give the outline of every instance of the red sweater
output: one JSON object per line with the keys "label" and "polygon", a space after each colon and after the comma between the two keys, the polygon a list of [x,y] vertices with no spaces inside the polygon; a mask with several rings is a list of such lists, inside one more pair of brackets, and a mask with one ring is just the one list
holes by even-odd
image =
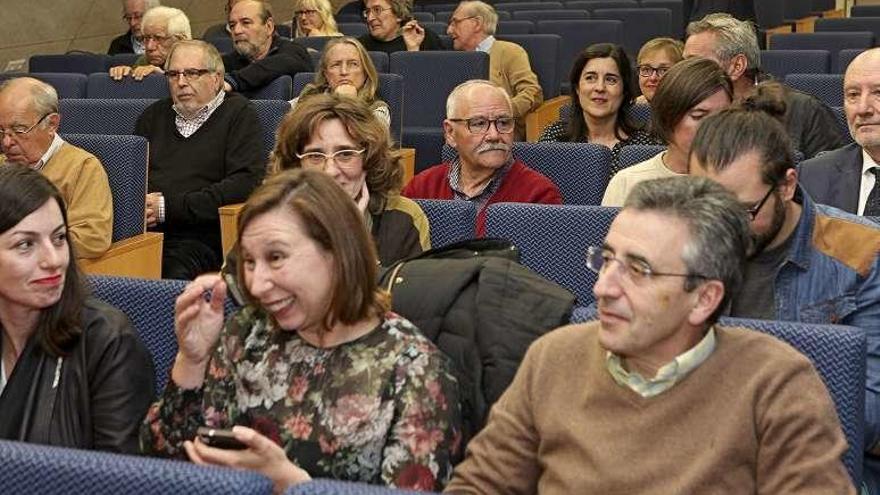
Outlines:
{"label": "red sweater", "polygon": [[[531,169],[519,160],[515,160],[499,187],[478,213],[476,219],[476,236],[483,237],[485,233],[486,210],[490,204],[502,202],[514,202],[548,204],[562,204],[562,197],[556,185],[549,179],[543,175]],[[449,163],[444,162],[421,172],[412,179],[404,189],[402,195],[412,199],[434,199],[449,200],[454,199],[454,193],[448,182]]]}

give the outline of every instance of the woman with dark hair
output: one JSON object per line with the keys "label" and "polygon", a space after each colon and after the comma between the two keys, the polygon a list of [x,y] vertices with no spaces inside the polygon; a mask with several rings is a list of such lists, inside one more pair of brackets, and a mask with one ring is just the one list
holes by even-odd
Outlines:
{"label": "woman with dark hair", "polygon": [[65,205],[58,190],[38,172],[27,167],[8,165],[0,167],[0,337],[0,412],[0,438],[67,447],[129,453],[138,452],[138,427],[153,396],[153,374],[151,358],[123,313],[87,295],[74,261],[75,257],[68,235]]}
{"label": "woman with dark hair", "polygon": [[588,47],[579,54],[575,61],[570,74],[572,96],[570,113],[568,121],[561,120],[547,126],[538,141],[588,142],[603,145],[611,149],[612,154],[611,173],[618,172],[618,155],[622,147],[629,145],[659,144],[650,134],[633,122],[629,114],[635,97],[632,67],[622,46],[609,43],[598,43]]}
{"label": "woman with dark hair", "polygon": [[603,197],[602,206],[622,206],[633,187],[644,180],[688,174],[688,160],[692,141],[703,119],[730,106],[733,99],[733,83],[724,70],[712,60],[696,57],[680,62],[673,66],[661,81],[651,102],[654,133],[668,145],[666,150],[647,160],[619,171],[611,179]]}
{"label": "woman with dark hair", "polygon": [[[218,275],[205,275],[192,282],[177,300],[175,321],[179,348],[169,383],[161,400],[152,406],[141,432],[145,450],[175,456],[187,455],[199,464],[216,464],[256,470],[271,478],[279,494],[289,485],[317,476],[427,490],[440,489],[450,477],[460,435],[457,387],[442,353],[407,320],[389,312],[389,297],[378,286],[375,249],[358,210],[347,193],[324,172],[295,170],[272,175],[248,200],[241,213],[238,233],[239,279],[244,281],[246,305],[223,325],[226,285]],[[246,450],[220,450],[193,439],[199,426],[229,429]]]}

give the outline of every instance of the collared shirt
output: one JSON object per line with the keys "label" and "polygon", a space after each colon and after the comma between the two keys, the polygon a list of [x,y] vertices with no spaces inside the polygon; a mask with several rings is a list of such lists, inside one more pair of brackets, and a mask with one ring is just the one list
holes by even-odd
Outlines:
{"label": "collared shirt", "polygon": [[470,201],[476,204],[478,210],[482,209],[489,200],[499,188],[505,176],[510,169],[514,161],[512,156],[505,165],[495,171],[492,177],[487,183],[482,190],[473,196],[469,196],[462,191],[460,186],[461,176],[461,162],[460,157],[456,157],[450,164],[448,175],[448,181],[453,193],[454,199]]}
{"label": "collared shirt", "polygon": [[614,380],[620,385],[631,389],[641,396],[646,398],[658,395],[670,389],[679,381],[705,361],[709,357],[716,347],[715,329],[711,327],[702,340],[695,346],[682,354],[675,357],[672,361],[661,367],[653,378],[646,379],[637,372],[629,372],[624,368],[620,357],[610,352],[606,353],[606,366]]}
{"label": "collared shirt", "polygon": [[876,180],[875,174],[871,172],[871,169],[878,166],[878,165],[872,158],[863,147],[862,152],[863,165],[862,168],[860,184],[860,190],[857,214],[863,216],[868,197],[875,184]]}
{"label": "collared shirt", "polygon": [[176,114],[175,121],[177,129],[184,137],[188,137],[195,133],[210,117],[215,110],[224,102],[225,93],[222,89],[207,105],[198,111],[191,117],[187,117],[179,111],[176,105],[171,106]]}
{"label": "collared shirt", "polygon": [[145,46],[134,34],[130,35],[133,53],[138,54],[144,54],[145,50]]}
{"label": "collared shirt", "polygon": [[52,142],[42,157],[33,165],[30,167],[37,171],[41,171],[45,165],[57,152],[65,142],[60,136],[56,133],[53,138]]}
{"label": "collared shirt", "polygon": [[476,51],[488,53],[495,41],[494,35],[489,35],[478,44],[476,48]]}

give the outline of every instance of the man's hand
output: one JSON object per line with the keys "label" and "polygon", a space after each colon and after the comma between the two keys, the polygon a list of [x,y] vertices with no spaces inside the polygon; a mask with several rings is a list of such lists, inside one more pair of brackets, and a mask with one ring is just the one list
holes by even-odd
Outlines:
{"label": "man's hand", "polygon": [[155,192],[146,194],[146,219],[147,227],[150,228],[157,225],[159,218],[159,202],[161,201],[162,193]]}
{"label": "man's hand", "polygon": [[132,70],[131,66],[121,65],[122,66],[117,66],[110,68],[109,73],[110,77],[114,80],[119,81],[124,77],[130,74]]}
{"label": "man's hand", "polygon": [[402,35],[408,51],[420,51],[420,46],[425,37],[425,31],[423,27],[419,25],[418,20],[412,19],[403,26]]}
{"label": "man's hand", "polygon": [[155,72],[160,74],[164,74],[164,71],[159,67],[152,65],[146,65],[142,66],[137,66],[131,71],[131,75],[134,80],[141,81],[145,77],[150,74]]}

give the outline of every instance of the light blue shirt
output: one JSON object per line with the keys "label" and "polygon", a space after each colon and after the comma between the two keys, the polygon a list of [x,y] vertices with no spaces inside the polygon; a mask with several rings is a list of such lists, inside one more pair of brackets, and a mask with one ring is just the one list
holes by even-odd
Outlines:
{"label": "light blue shirt", "polygon": [[476,50],[477,51],[488,53],[495,41],[494,35],[488,36],[477,45]]}

